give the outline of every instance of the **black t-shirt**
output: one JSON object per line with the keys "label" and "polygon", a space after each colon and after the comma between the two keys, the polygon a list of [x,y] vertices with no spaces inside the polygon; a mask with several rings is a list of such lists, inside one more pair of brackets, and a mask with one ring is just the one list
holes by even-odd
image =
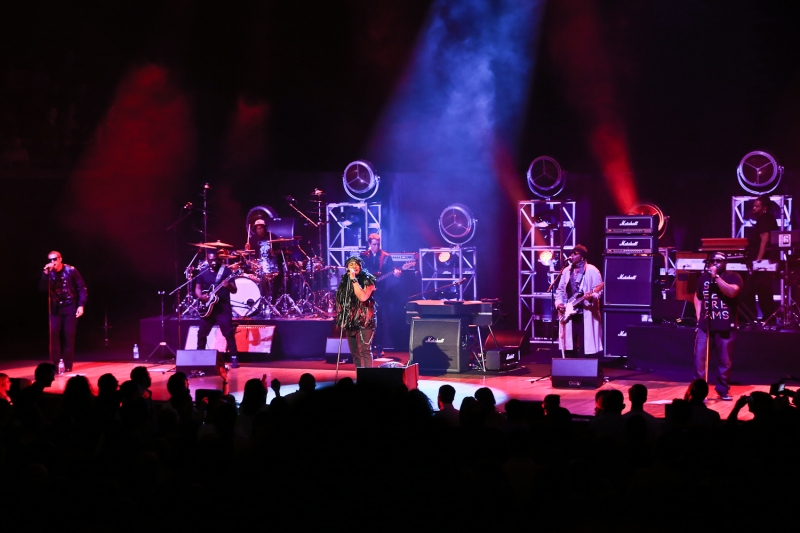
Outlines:
{"label": "black t-shirt", "polygon": [[[217,287],[233,273],[231,270],[224,266],[220,266],[222,273],[217,281],[218,272],[208,269],[197,277],[196,281],[200,286],[202,291],[206,291],[212,286]],[[220,303],[230,303],[230,292],[227,287],[221,287],[216,293]]]}
{"label": "black t-shirt", "polygon": [[[746,230],[746,235],[748,240],[747,255],[748,259],[752,261],[756,259],[760,248],[761,234],[779,230],[776,218],[769,212],[760,214],[754,225]],[[779,259],[778,254],[778,250],[768,250],[765,253],[764,259],[768,259],[775,262]]]}
{"label": "black t-shirt", "polygon": [[[711,309],[711,331],[729,331],[737,324],[738,302],[738,296],[731,298],[723,295],[716,282],[712,282],[711,273],[705,272],[698,277],[696,296],[701,302],[701,312],[698,326],[702,331],[707,331],[707,312]],[[721,277],[726,283],[742,287],[742,277],[736,272],[724,272]]]}

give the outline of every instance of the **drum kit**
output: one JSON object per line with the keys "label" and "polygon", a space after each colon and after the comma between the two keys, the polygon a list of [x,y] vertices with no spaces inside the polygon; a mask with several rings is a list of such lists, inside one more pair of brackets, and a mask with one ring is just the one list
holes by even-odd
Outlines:
{"label": "drum kit", "polygon": [[[237,293],[230,295],[234,318],[319,317],[331,317],[335,315],[335,292],[344,268],[327,266],[321,257],[307,254],[300,244],[301,238],[296,236],[278,236],[270,233],[268,239],[258,241],[259,249],[237,249],[232,245],[220,241],[212,242],[186,243],[196,248],[196,252],[184,273],[187,281],[176,290],[188,287],[187,294],[180,302],[176,310],[182,317],[198,317],[198,301],[194,294],[192,281],[209,266],[200,253],[216,249],[219,259],[230,269],[238,274],[234,277]],[[250,213],[257,212],[256,217],[248,215],[248,244],[252,235],[251,226],[256,219],[272,220],[263,216],[264,211],[272,216],[268,208],[254,208]],[[293,224],[288,228],[293,233]]]}

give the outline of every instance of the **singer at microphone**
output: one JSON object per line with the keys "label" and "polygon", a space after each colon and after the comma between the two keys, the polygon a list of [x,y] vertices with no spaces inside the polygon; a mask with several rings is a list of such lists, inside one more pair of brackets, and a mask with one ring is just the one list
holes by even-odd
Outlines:
{"label": "singer at microphone", "polygon": [[694,299],[697,322],[695,345],[694,378],[712,382],[706,372],[708,367],[707,344],[710,343],[708,357],[718,359],[718,372],[715,388],[721,400],[727,401],[731,400],[729,383],[733,346],[738,318],[738,311],[740,291],[743,284],[739,273],[727,271],[727,258],[724,253],[718,252],[713,255],[708,269],[699,276]]}
{"label": "singer at microphone", "polygon": [[602,318],[599,304],[603,289],[602,277],[598,269],[586,260],[588,253],[586,246],[578,244],[566,260],[555,295],[555,302],[559,315],[559,342],[563,357],[581,357],[593,355],[603,350],[602,337]]}
{"label": "singer at microphone", "polygon": [[[88,293],[86,286],[78,270],[73,266],[63,263],[61,253],[52,250],[48,255],[48,262],[43,269],[39,286],[40,290],[48,293],[49,311],[50,341],[50,360],[55,366],[63,359],[66,372],[71,372],[74,360],[75,340],[78,318],[83,315]],[[63,345],[61,341],[62,334],[64,340]]]}
{"label": "singer at microphone", "polygon": [[342,331],[342,335],[347,338],[350,351],[356,368],[369,368],[373,366],[373,358],[371,347],[377,321],[375,301],[373,297],[376,278],[366,270],[360,257],[355,256],[348,258],[345,266],[347,270],[342,277],[336,292],[337,313],[336,324]]}

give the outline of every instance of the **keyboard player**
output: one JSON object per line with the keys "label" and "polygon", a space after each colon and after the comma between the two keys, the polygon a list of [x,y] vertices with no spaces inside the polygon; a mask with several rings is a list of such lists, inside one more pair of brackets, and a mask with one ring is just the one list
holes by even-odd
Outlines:
{"label": "keyboard player", "polygon": [[[779,259],[777,250],[769,250],[770,232],[779,229],[772,209],[774,205],[770,199],[769,195],[761,195],[754,202],[752,210],[752,220],[756,221],[753,226],[745,229],[745,236],[749,242],[746,251],[746,258],[751,265],[753,261],[767,260],[774,265]],[[777,307],[774,301],[773,290],[774,272],[758,270],[754,269],[751,275],[745,280],[741,298],[741,303],[756,317],[756,295],[758,299],[758,306],[761,311],[762,320],[765,321],[773,314]]]}

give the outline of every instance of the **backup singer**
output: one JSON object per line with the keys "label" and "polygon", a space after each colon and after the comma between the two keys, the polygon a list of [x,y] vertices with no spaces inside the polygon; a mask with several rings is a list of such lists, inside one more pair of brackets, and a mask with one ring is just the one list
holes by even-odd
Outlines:
{"label": "backup singer", "polygon": [[584,245],[577,244],[569,258],[571,263],[562,273],[556,293],[555,303],[559,313],[565,313],[566,305],[571,298],[579,293],[585,293],[585,299],[582,304],[582,308],[565,323],[560,322],[559,333],[559,343],[562,350],[570,357],[582,357],[595,354],[603,350],[600,304],[602,278],[598,269],[586,261],[587,249]]}
{"label": "backup singer", "polygon": [[213,306],[208,316],[202,317],[197,336],[197,349],[206,349],[207,338],[214,325],[219,325],[221,332],[227,341],[227,351],[233,356],[238,354],[235,338],[235,328],[232,321],[232,309],[230,295],[238,291],[234,280],[229,278],[233,275],[232,271],[222,264],[216,251],[208,251],[207,258],[209,268],[196,278],[195,293],[198,299],[205,304],[209,303],[211,288],[216,288],[215,296],[219,299]]}
{"label": "backup singer", "polygon": [[63,263],[61,253],[52,250],[48,255],[48,264],[44,267],[39,287],[43,291],[47,291],[49,299],[50,359],[55,366],[59,360],[63,358],[66,372],[72,371],[74,359],[75,338],[77,327],[77,319],[83,315],[88,293],[87,288],[78,270],[73,266]]}
{"label": "backup singer", "polygon": [[742,286],[742,278],[738,273],[726,271],[727,259],[724,253],[719,252],[714,254],[709,270],[701,274],[697,282],[697,290],[694,298],[698,324],[695,345],[695,379],[708,379],[705,371],[707,338],[711,337],[709,359],[713,356],[718,357],[718,374],[715,388],[721,400],[731,401],[729,381],[731,370],[731,357],[734,345],[734,329],[737,323],[739,293]]}
{"label": "backup singer", "polygon": [[373,364],[371,345],[376,325],[376,306],[372,295],[375,288],[375,277],[363,268],[363,263],[360,257],[353,256],[348,259],[346,264],[347,272],[342,278],[336,292],[337,312],[336,325],[343,329],[343,334],[346,336],[354,364],[358,368],[371,368]]}

